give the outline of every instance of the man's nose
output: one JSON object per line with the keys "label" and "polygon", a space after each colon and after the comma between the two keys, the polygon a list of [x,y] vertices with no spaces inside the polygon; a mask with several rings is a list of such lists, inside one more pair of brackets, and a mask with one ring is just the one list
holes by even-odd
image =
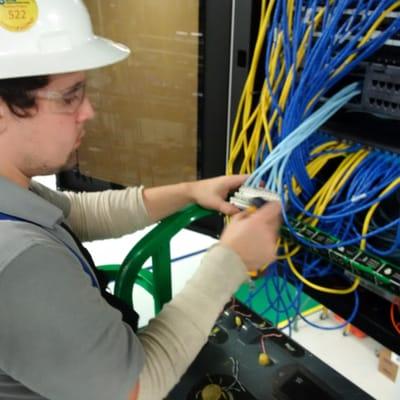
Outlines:
{"label": "man's nose", "polygon": [[92,119],[95,115],[95,112],[91,102],[87,95],[85,97],[79,111],[78,117],[78,121],[81,122]]}

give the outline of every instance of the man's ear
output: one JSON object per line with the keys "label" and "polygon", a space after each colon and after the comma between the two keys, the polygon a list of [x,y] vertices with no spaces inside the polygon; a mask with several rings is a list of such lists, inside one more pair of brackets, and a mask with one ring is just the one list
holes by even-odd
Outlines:
{"label": "man's ear", "polygon": [[6,105],[0,98],[0,134],[1,134],[5,131],[7,126],[6,121]]}

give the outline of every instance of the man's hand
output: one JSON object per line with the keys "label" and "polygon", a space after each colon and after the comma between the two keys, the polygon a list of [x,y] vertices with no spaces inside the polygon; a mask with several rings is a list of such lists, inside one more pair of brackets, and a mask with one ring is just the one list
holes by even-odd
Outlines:
{"label": "man's hand", "polygon": [[174,213],[183,207],[190,203],[196,203],[206,208],[213,209],[218,211],[227,215],[232,215],[239,212],[238,208],[226,201],[229,192],[236,189],[242,185],[248,176],[245,175],[235,175],[231,176],[223,176],[215,178],[191,182],[186,182],[179,184],[169,185],[144,189],[143,195],[144,203],[150,218],[154,222],[158,221]]}
{"label": "man's hand", "polygon": [[231,176],[222,176],[215,178],[207,179],[188,183],[189,194],[193,202],[198,204],[206,208],[216,210],[226,215],[234,215],[240,211],[237,207],[227,201],[228,194],[242,185],[248,177],[247,175],[233,175]]}
{"label": "man's hand", "polygon": [[233,217],[231,222],[225,229],[221,237],[220,242],[233,250],[239,255],[249,271],[256,271],[265,265],[273,262],[276,257],[276,247],[279,229],[281,222],[281,207],[280,203],[275,201],[266,204],[254,212],[243,211]]}

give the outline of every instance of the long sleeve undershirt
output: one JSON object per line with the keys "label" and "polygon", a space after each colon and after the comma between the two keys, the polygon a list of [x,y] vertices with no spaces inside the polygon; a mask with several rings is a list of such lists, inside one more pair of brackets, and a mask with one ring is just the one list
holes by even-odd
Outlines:
{"label": "long sleeve undershirt", "polygon": [[150,220],[143,201],[143,187],[134,187],[121,190],[109,190],[102,192],[83,193],[64,192],[70,202],[70,211],[67,219],[76,235],[83,241],[89,241],[121,237],[126,234],[134,232],[150,225],[155,222]]}

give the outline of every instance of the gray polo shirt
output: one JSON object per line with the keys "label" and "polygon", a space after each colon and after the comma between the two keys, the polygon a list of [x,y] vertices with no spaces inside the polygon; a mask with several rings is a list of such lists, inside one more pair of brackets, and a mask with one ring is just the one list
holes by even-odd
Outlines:
{"label": "gray polo shirt", "polygon": [[137,338],[128,325],[122,321],[120,312],[112,308],[103,300],[98,289],[92,285],[92,278],[84,271],[80,262],[67,245],[79,253],[78,249],[70,236],[60,225],[68,214],[70,207],[69,200],[61,193],[54,192],[38,184],[33,185],[32,191],[26,190],[0,177],[0,212],[16,216],[33,222],[38,225],[16,221],[0,221],[0,399],[99,400],[127,400],[143,365],[143,349]]}

